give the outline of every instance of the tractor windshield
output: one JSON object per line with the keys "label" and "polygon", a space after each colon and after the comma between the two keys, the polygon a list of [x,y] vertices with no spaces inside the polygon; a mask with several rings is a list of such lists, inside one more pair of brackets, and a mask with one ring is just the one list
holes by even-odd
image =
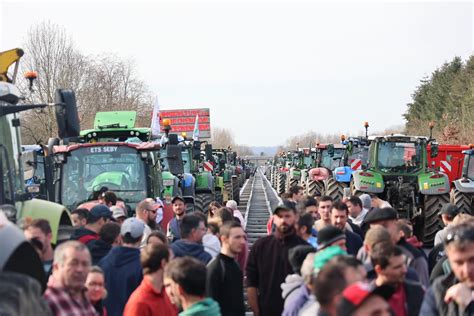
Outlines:
{"label": "tractor windshield", "polygon": [[320,167],[323,167],[329,169],[329,170],[333,170],[339,166],[340,162],[340,161],[343,157],[344,152],[344,148],[335,148],[334,151],[334,155],[330,156],[327,149],[323,149],[322,152],[321,163]]}
{"label": "tractor windshield", "polygon": [[147,193],[146,188],[145,163],[141,158],[138,151],[132,148],[124,146],[95,146],[80,148],[71,152],[67,158],[67,162],[63,165],[62,176],[62,203],[69,207],[75,207],[79,204],[90,199],[94,191],[98,191],[101,187],[105,187],[114,192],[127,203],[137,203],[146,198]]}
{"label": "tractor windshield", "polygon": [[360,163],[361,168],[367,165],[368,157],[369,147],[365,146],[363,147],[354,147],[351,154],[349,155],[348,160],[349,164],[351,164],[351,167],[358,167],[355,169],[358,169]]}
{"label": "tractor windshield", "polygon": [[184,172],[187,173],[191,173],[191,161],[188,149],[184,148],[182,150],[182,159],[184,167]]}
{"label": "tractor windshield", "polygon": [[390,142],[380,142],[378,145],[377,161],[378,167],[383,172],[396,172],[409,173],[421,169],[422,165],[422,156],[421,145],[413,142]]}
{"label": "tractor windshield", "polygon": [[467,161],[466,160],[467,166],[467,177],[472,180],[474,181],[474,155],[470,155]]}

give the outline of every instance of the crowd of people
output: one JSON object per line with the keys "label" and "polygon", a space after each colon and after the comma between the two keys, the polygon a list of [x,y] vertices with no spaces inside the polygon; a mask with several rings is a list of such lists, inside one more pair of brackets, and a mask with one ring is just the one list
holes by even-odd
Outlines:
{"label": "crowd of people", "polygon": [[74,231],[69,240],[53,246],[51,224],[45,219],[37,219],[23,223],[24,236],[40,258],[47,283],[37,306],[52,315],[243,315],[250,310],[255,316],[292,315],[401,315],[474,315],[474,217],[461,211],[453,204],[446,204],[439,215],[446,226],[436,234],[434,247],[428,254],[414,234],[410,220],[398,219],[398,213],[386,202],[370,195],[353,196],[342,201],[334,201],[328,196],[304,196],[302,187],[295,186],[282,196],[282,203],[275,208],[267,224],[268,236],[259,238],[250,248],[245,230],[245,220],[235,201],[228,201],[224,207],[215,201],[210,204],[207,215],[199,212],[187,213],[184,199],[176,195],[171,201],[173,216],[166,226],[160,225],[165,205],[158,199],[148,198],[137,204],[133,217],[128,217],[125,204],[110,190],[100,196],[100,203],[90,209],[77,209],[72,212]]}

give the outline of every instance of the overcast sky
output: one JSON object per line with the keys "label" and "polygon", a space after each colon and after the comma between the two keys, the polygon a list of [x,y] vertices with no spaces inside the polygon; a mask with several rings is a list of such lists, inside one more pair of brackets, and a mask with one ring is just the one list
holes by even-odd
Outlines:
{"label": "overcast sky", "polygon": [[347,3],[247,1],[232,2],[224,1],[159,1],[152,3],[86,1],[81,3],[0,1],[0,51],[22,46],[28,30],[34,24],[46,20],[64,26],[83,54],[113,53],[124,59],[133,58],[136,62],[138,74],[157,95],[162,109],[210,107],[211,111],[211,125],[232,129],[238,143],[250,145],[281,145],[288,137],[312,130],[321,133],[360,133],[363,121],[369,121],[373,131],[381,131],[386,128],[404,123],[402,115],[419,80],[456,55],[465,59],[473,52],[473,2],[455,3],[377,3]]}

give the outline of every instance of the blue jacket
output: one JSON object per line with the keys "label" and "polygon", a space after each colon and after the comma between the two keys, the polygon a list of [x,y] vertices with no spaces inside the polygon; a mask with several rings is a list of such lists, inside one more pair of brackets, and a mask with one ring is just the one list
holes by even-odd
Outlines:
{"label": "blue jacket", "polygon": [[190,256],[195,258],[201,261],[206,264],[212,259],[211,255],[205,251],[203,245],[198,243],[192,242],[186,240],[180,239],[171,244],[171,248],[175,256],[175,257],[179,257]]}
{"label": "blue jacket", "polygon": [[143,278],[142,268],[140,262],[140,251],[138,248],[134,248],[118,246],[113,248],[99,263],[99,266],[104,270],[105,284],[108,294],[104,302],[109,316],[120,316],[123,314],[124,308],[131,294],[140,284]]}

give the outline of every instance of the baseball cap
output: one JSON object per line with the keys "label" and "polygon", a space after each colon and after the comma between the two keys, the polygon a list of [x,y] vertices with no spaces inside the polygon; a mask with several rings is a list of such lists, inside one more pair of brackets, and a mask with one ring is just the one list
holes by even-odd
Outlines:
{"label": "baseball cap", "polygon": [[386,300],[390,298],[394,291],[394,288],[388,285],[383,285],[378,287],[372,284],[368,284],[360,282],[355,283],[350,285],[342,292],[342,297],[340,302],[337,308],[337,316],[349,316],[353,314],[369,297],[373,295],[377,295],[381,297]]}
{"label": "baseball cap", "polygon": [[440,215],[443,214],[450,216],[450,217],[454,217],[460,213],[460,212],[459,208],[455,205],[450,203],[444,204],[440,211]]}
{"label": "baseball cap", "polygon": [[284,201],[280,204],[274,209],[273,214],[277,214],[280,210],[293,211],[295,214],[296,212],[296,205],[295,203],[288,200],[282,200]]}
{"label": "baseball cap", "polygon": [[346,255],[348,253],[338,246],[334,245],[335,246],[330,246],[324,249],[317,252],[314,258],[313,264],[313,268],[317,271],[321,270],[328,261],[337,256]]}
{"label": "baseball cap", "polygon": [[363,222],[368,224],[385,220],[397,220],[398,218],[398,213],[391,207],[386,207],[382,208],[376,208],[368,212]]}
{"label": "baseball cap", "polygon": [[320,250],[325,248],[329,246],[333,243],[339,240],[346,239],[346,236],[344,232],[340,229],[334,226],[330,226],[323,227],[318,233],[318,249]]}
{"label": "baseball cap", "polygon": [[95,218],[103,218],[101,217],[108,218],[112,218],[112,213],[108,206],[102,204],[98,204],[93,207],[92,208],[90,211],[90,215]]}
{"label": "baseball cap", "polygon": [[131,237],[133,238],[137,238],[143,235],[145,227],[145,226],[144,222],[139,219],[135,217],[131,217],[133,218],[127,218],[123,223],[121,226],[121,234],[123,237],[126,233],[130,233]]}
{"label": "baseball cap", "polygon": [[116,206],[112,206],[110,209],[112,212],[112,217],[116,220],[123,217],[127,217],[127,216],[124,210],[120,207]]}
{"label": "baseball cap", "polygon": [[173,203],[177,200],[179,199],[180,200],[184,203],[185,203],[185,200],[182,198],[184,197],[182,197],[178,195],[179,196],[174,196],[172,200],[171,199],[171,203]]}

